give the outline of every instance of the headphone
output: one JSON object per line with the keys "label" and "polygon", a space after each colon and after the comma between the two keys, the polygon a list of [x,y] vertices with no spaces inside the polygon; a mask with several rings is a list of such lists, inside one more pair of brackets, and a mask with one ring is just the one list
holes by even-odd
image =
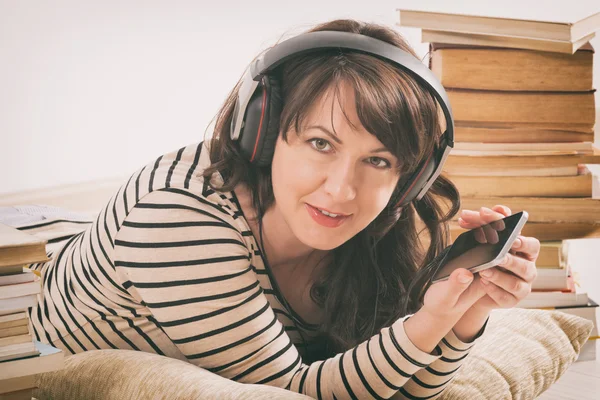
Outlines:
{"label": "headphone", "polygon": [[318,31],[305,33],[281,42],[253,61],[242,79],[235,105],[230,131],[231,140],[238,142],[241,153],[253,164],[259,166],[266,166],[270,165],[279,131],[280,116],[283,108],[280,81],[269,73],[287,60],[298,55],[324,49],[345,49],[366,53],[393,63],[408,73],[427,89],[436,98],[442,109],[446,122],[446,129],[433,151],[418,167],[413,173],[401,178],[398,184],[398,200],[391,203],[401,207],[416,199],[420,200],[438,177],[447,158],[454,145],[454,124],[449,100],[442,85],[429,68],[411,54],[389,43],[364,35],[346,32],[332,31]]}

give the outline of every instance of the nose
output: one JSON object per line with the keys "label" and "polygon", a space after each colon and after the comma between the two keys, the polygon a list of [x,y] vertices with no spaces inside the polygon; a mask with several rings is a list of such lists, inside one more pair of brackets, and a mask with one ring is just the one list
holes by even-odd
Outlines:
{"label": "nose", "polygon": [[331,197],[335,203],[340,203],[352,200],[356,197],[356,173],[353,163],[348,160],[338,160],[338,162],[333,163],[328,170],[328,174],[324,183],[324,189]]}

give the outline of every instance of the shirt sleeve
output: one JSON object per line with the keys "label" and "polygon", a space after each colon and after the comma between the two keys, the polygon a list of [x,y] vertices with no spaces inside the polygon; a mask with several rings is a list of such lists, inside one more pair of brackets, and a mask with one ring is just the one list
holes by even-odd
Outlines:
{"label": "shirt sleeve", "polygon": [[431,392],[427,382],[440,382],[439,376],[431,377],[432,371],[418,372],[430,366],[445,373],[454,365],[450,359],[460,357],[465,350],[463,344],[448,336],[430,353],[423,352],[412,343],[404,331],[404,317],[354,348],[323,361],[305,364],[270,306],[256,275],[249,250],[240,229],[236,227],[236,214],[192,192],[171,188],[149,193],[132,208],[115,238],[114,259],[118,277],[123,285],[136,300],[145,307],[166,334],[191,363],[232,380],[244,383],[268,384],[321,399],[370,398],[389,398],[403,389],[415,396],[422,397]]}
{"label": "shirt sleeve", "polygon": [[[455,377],[471,349],[484,332],[487,326],[489,320],[489,316],[480,330],[470,342],[465,342],[459,339],[451,329],[439,344],[442,352],[441,357],[433,362],[428,366],[416,372],[410,379],[392,398],[393,400],[404,399],[435,399],[439,397],[453,378]],[[411,314],[406,319],[410,318]]]}

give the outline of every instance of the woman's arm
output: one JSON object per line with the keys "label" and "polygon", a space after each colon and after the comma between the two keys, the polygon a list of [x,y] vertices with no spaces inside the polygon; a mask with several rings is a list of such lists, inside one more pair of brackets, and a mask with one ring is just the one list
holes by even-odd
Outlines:
{"label": "woman's arm", "polygon": [[473,309],[469,309],[461,318],[453,328],[453,331],[457,338],[462,341],[468,343],[473,341],[480,336],[489,319],[489,311],[486,312]]}
{"label": "woman's arm", "polygon": [[[244,236],[236,226],[235,215],[194,194],[175,189],[166,189],[148,194],[131,210],[115,239],[115,267],[122,284],[139,303],[145,305],[160,327],[190,362],[227,378],[244,383],[259,383],[285,388],[317,398],[388,398],[398,392],[414,375],[442,357],[443,338],[457,321],[434,320],[420,312],[409,317],[408,332],[403,318],[353,349],[327,360],[305,365],[270,306],[258,282]],[[411,390],[417,397],[429,392],[422,386]]]}
{"label": "woman's arm", "polygon": [[427,352],[431,352],[439,343],[459,320],[461,316],[454,317],[450,317],[443,319],[429,315],[424,309],[421,309],[410,318],[404,322],[405,330],[409,339],[421,350]]}
{"label": "woman's arm", "polygon": [[[396,400],[403,399],[434,399],[440,396],[459,369],[474,343],[483,333],[487,324],[487,319],[467,341],[464,337],[459,338],[456,334],[456,328],[459,323],[453,324],[457,320],[453,318],[441,322],[441,331],[436,328],[436,322],[439,318],[434,319],[421,309],[415,315],[409,315],[404,322],[405,328],[410,338],[414,338],[415,344],[419,343],[419,347],[425,350],[438,339],[438,347],[441,352],[441,357],[437,359],[428,366],[417,371],[391,398]],[[443,337],[439,338],[441,332],[445,332],[449,324],[451,327]],[[460,321],[466,324],[461,316]]]}
{"label": "woman's arm", "polygon": [[[447,385],[454,377],[463,363],[474,343],[483,333],[489,319],[489,313],[483,313],[475,312],[472,305],[467,310],[459,313],[458,321],[441,341],[440,346],[443,356],[427,367],[417,372],[392,398],[397,399],[407,399],[422,398],[433,399],[439,397]],[[472,280],[465,292],[461,293],[461,298],[468,292],[467,296],[463,300],[467,305],[481,297],[481,292],[476,292],[478,282]],[[425,306],[420,310],[429,310]],[[410,318],[407,323],[411,322]]]}
{"label": "woman's arm", "polygon": [[[471,349],[477,340],[485,331],[489,318],[484,321],[483,325],[476,323],[474,326],[478,326],[476,333],[468,338],[457,336],[457,323],[452,330],[449,331],[439,344],[442,354],[440,358],[436,360],[427,367],[416,372],[411,378],[392,398],[396,400],[403,399],[412,399],[419,398],[436,399],[441,395],[447,385],[457,373]],[[462,317],[459,323],[467,324]],[[473,326],[470,326],[467,331],[472,332]]]}

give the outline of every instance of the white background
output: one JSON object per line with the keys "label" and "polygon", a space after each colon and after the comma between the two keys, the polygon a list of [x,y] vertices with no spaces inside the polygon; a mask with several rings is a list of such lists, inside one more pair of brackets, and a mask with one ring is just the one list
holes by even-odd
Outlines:
{"label": "white background", "polygon": [[[578,10],[598,11],[598,0],[540,2],[532,0],[474,1],[314,1],[100,1],[69,0],[55,1],[0,0],[0,195],[32,189],[126,176],[159,155],[201,139],[226,96],[253,57],[267,47],[315,24],[334,18],[355,18],[394,26],[398,21],[397,8],[443,5],[441,10],[449,12],[497,13],[501,9],[526,17],[566,14]],[[600,267],[598,263],[598,240],[579,240],[573,246],[575,255],[581,262],[581,271],[590,288],[600,282]],[[420,29],[396,27],[423,57],[428,45],[420,43]],[[594,70],[595,87],[599,87],[600,69],[596,52]],[[599,37],[591,42],[600,51]]]}

